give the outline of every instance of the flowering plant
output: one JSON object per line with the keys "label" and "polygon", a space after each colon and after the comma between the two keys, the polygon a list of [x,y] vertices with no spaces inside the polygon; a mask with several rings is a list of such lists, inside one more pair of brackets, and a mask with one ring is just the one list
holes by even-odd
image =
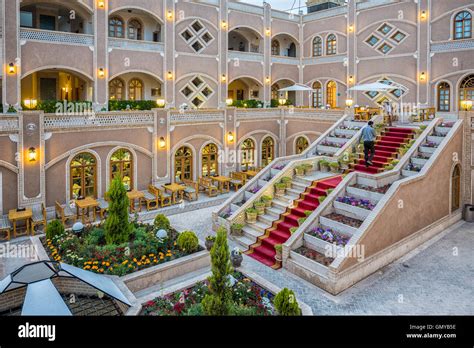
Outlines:
{"label": "flowering plant", "polygon": [[436,143],[431,141],[428,141],[424,143],[423,146],[432,148],[436,148],[438,147],[438,143],[437,145]]}
{"label": "flowering plant", "polygon": [[354,197],[347,196],[343,196],[341,197],[337,197],[337,201],[341,203],[348,204],[352,206],[361,208],[369,210],[373,210],[376,206],[368,200],[362,199],[358,199]]}
{"label": "flowering plant", "polygon": [[325,140],[323,141],[322,141],[320,145],[325,146],[340,148],[344,145],[343,144],[331,142],[329,141]]}
{"label": "flowering plant", "polygon": [[421,171],[421,167],[416,165],[412,163],[409,163],[406,169],[410,171],[419,172]]}
{"label": "flowering plant", "polygon": [[351,237],[344,236],[336,232],[329,228],[324,229],[320,227],[318,227],[307,233],[309,234],[330,243],[334,243],[339,246],[345,246],[348,242],[350,238]]}
{"label": "flowering plant", "polygon": [[261,186],[258,185],[256,186],[248,191],[250,191],[250,192],[255,194],[256,193],[261,189]]}

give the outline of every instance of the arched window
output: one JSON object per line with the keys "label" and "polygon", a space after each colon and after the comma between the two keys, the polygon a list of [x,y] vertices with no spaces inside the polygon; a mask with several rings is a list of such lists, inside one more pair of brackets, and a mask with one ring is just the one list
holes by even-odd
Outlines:
{"label": "arched window", "polygon": [[471,38],[472,36],[472,16],[470,12],[466,11],[462,11],[455,16],[454,21],[454,40]]}
{"label": "arched window", "polygon": [[110,99],[115,100],[123,100],[124,96],[124,83],[120,78],[116,78],[109,82],[109,95]]}
{"label": "arched window", "polygon": [[122,19],[118,17],[113,17],[109,19],[109,37],[122,38],[124,38],[124,23]]}
{"label": "arched window", "polygon": [[143,86],[142,82],[138,79],[132,79],[129,83],[128,93],[130,101],[131,100],[143,100]]}
{"label": "arched window", "polygon": [[313,94],[313,107],[315,108],[319,108],[323,106],[322,93],[322,86],[320,82],[317,81],[313,83],[313,87],[312,88],[314,89]]}
{"label": "arched window", "polygon": [[139,21],[135,19],[131,19],[128,23],[128,29],[127,27],[128,35],[127,33],[128,39],[135,40],[142,40],[142,25]]}
{"label": "arched window", "polygon": [[295,154],[300,154],[309,147],[309,143],[306,137],[303,137],[301,136],[297,138],[295,144]]}
{"label": "arched window", "polygon": [[280,88],[278,84],[276,83],[272,85],[271,92],[271,99],[276,100],[280,99],[279,98],[279,90]]}
{"label": "arched window", "polygon": [[70,165],[70,199],[77,199],[81,197],[96,197],[97,193],[96,185],[97,163],[95,156],[89,153],[80,153],[72,159]]}
{"label": "arched window", "polygon": [[188,146],[183,146],[178,149],[175,153],[175,182],[182,182],[183,179],[192,180],[193,178],[193,158],[192,151]]}
{"label": "arched window", "polygon": [[315,37],[313,41],[313,57],[323,56],[322,55],[323,51],[322,46],[322,41],[321,37],[317,36],[319,37]]}
{"label": "arched window", "polygon": [[272,137],[269,136],[264,139],[262,143],[261,156],[261,162],[262,166],[265,166],[269,164],[274,158],[274,141]]}
{"label": "arched window", "polygon": [[288,49],[288,57],[296,57],[296,45],[293,43],[291,43]]}
{"label": "arched window", "polygon": [[218,147],[212,143],[207,145],[203,148],[201,156],[202,162],[202,176],[207,177],[212,176],[218,174]]}
{"label": "arched window", "polygon": [[119,177],[127,190],[133,190],[133,158],[132,154],[129,150],[123,149],[119,149],[112,154],[110,161],[110,180],[112,180],[116,177]]}
{"label": "arched window", "polygon": [[337,106],[337,96],[336,92],[337,88],[336,83],[333,81],[329,81],[327,84],[327,104],[332,108],[336,108]]}
{"label": "arched window", "polygon": [[461,173],[460,164],[456,165],[453,171],[451,181],[451,203],[452,201],[451,207],[451,211],[453,212],[460,208],[461,202]]}
{"label": "arched window", "polygon": [[278,40],[272,40],[271,47],[271,54],[277,56],[281,55],[280,54],[280,44]]}
{"label": "arched window", "polygon": [[247,139],[242,143],[241,148],[241,165],[246,167],[244,168],[247,169],[255,164],[255,144],[253,140],[251,139]]}
{"label": "arched window", "polygon": [[450,87],[448,83],[446,82],[441,82],[438,86],[438,111],[445,112],[449,112],[450,110]]}
{"label": "arched window", "polygon": [[460,86],[459,97],[460,107],[464,110],[462,103],[464,101],[474,101],[474,74],[471,74],[462,80]]}
{"label": "arched window", "polygon": [[336,37],[334,34],[330,34],[327,38],[326,49],[326,54],[329,55],[335,55],[337,52],[337,42]]}

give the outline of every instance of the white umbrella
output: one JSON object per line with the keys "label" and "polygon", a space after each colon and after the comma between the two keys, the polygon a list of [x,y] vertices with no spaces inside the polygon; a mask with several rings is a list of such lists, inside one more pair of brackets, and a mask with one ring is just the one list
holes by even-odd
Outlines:
{"label": "white umbrella", "polygon": [[294,85],[277,90],[280,92],[287,92],[291,91],[300,92],[309,92],[308,96],[309,98],[309,104],[311,104],[311,93],[315,91],[315,90],[305,85],[301,84],[294,84]]}
{"label": "white umbrella", "polygon": [[387,91],[395,89],[394,86],[378,82],[373,83],[357,85],[351,88],[349,88],[349,90],[354,91]]}

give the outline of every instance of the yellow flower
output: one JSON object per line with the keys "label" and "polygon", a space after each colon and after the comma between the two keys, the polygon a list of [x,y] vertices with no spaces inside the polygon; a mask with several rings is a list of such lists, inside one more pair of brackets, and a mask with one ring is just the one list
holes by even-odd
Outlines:
{"label": "yellow flower", "polygon": [[160,260],[163,260],[164,259],[164,255],[160,255]]}
{"label": "yellow flower", "polygon": [[124,265],[128,263],[128,260],[125,260],[121,263]]}
{"label": "yellow flower", "polygon": [[155,255],[152,253],[148,255],[151,257]]}
{"label": "yellow flower", "polygon": [[98,264],[98,261],[94,261],[93,264],[96,264],[94,265]]}
{"label": "yellow flower", "polygon": [[137,259],[135,258],[132,260],[135,262],[137,262]]}

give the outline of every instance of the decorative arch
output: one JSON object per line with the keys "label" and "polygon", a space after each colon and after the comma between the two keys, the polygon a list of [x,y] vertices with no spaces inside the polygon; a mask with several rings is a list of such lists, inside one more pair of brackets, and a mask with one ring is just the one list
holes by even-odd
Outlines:
{"label": "decorative arch", "polygon": [[84,72],[83,71],[73,67],[60,65],[49,65],[47,66],[43,66],[35,68],[24,73],[21,77],[21,79],[23,79],[36,72],[38,72],[44,70],[50,70],[54,69],[59,71],[72,72],[77,74],[88,82],[92,82],[94,80],[92,76]]}
{"label": "decorative arch", "polygon": [[462,109],[461,104],[462,101],[467,100],[474,100],[474,75],[472,72],[469,74],[467,74],[462,77],[459,81],[457,91],[458,89],[458,94],[457,105],[459,110],[461,110]]}
{"label": "decorative arch", "polygon": [[143,7],[130,5],[126,5],[128,6],[123,6],[116,8],[113,9],[109,14],[109,18],[112,16],[116,15],[114,14],[116,13],[123,10],[133,9],[142,11],[146,13],[152,17],[158,22],[162,25],[164,24],[164,21],[158,16],[153,12]]}
{"label": "decorative arch", "polygon": [[280,56],[281,48],[281,46],[279,40],[275,38],[272,38],[271,43],[271,55],[274,56]]}
{"label": "decorative arch", "polygon": [[229,85],[233,82],[240,79],[247,78],[252,80],[257,83],[261,87],[263,87],[263,83],[254,77],[247,75],[243,75],[236,77],[229,81]]}
{"label": "decorative arch", "polygon": [[109,37],[118,38],[125,38],[126,28],[127,25],[122,17],[117,15],[113,15],[108,17],[108,35]]}
{"label": "decorative arch", "polygon": [[473,13],[467,9],[462,9],[464,10],[454,12],[454,13],[451,19],[452,26],[451,37],[454,40],[459,40],[468,39],[472,38],[473,30],[472,26],[473,24]]}
{"label": "decorative arch", "polygon": [[462,167],[460,162],[455,162],[452,166],[450,173],[450,195],[449,214],[453,213],[457,211],[461,208],[462,202]]}
{"label": "decorative arch", "polygon": [[328,80],[326,84],[326,104],[331,106],[329,107],[334,108],[338,107],[337,106],[337,89],[338,91],[337,83],[333,80]]}
{"label": "decorative arch", "polygon": [[337,35],[333,33],[329,33],[326,38],[325,41],[325,54],[328,55],[336,55],[337,53]]}
{"label": "decorative arch", "polygon": [[251,30],[256,34],[258,34],[261,39],[264,39],[264,35],[256,28],[246,25],[237,25],[228,29],[228,33],[229,33],[237,29],[241,28],[245,28]]}
{"label": "decorative arch", "polygon": [[[207,157],[206,162],[208,162],[208,167],[213,163],[215,163],[215,173],[218,174],[222,172],[221,164],[219,161],[219,153],[222,149],[216,142],[209,140],[202,144],[199,150],[198,167],[200,177],[201,176],[209,176],[212,174],[209,169],[207,175],[204,175],[203,171],[204,169],[204,150],[209,146],[214,146],[216,151],[215,153],[206,154]],[[214,160],[211,158],[215,156]]]}
{"label": "decorative arch", "polygon": [[66,183],[65,202],[69,202],[72,200],[71,195],[71,163],[73,159],[77,156],[82,153],[86,153],[90,154],[95,157],[96,163],[95,183],[96,187],[95,193],[98,197],[102,197],[102,175],[101,170],[102,166],[101,159],[98,153],[90,149],[81,149],[75,152],[71,152],[66,163]]}
{"label": "decorative arch", "polygon": [[[293,142],[293,153],[296,154],[300,154],[304,152],[310,145],[311,143],[309,139],[306,135],[302,134],[301,135],[295,136]],[[304,144],[302,140],[303,139],[307,142]],[[306,146],[303,145],[307,144],[306,145]]]}
{"label": "decorative arch", "polygon": [[136,152],[133,148],[124,146],[117,146],[112,149],[109,152],[106,159],[106,190],[108,190],[110,185],[111,179],[111,170],[110,166],[112,155],[117,151],[121,149],[124,149],[130,152],[132,157],[133,157],[132,164],[132,168],[133,178],[132,176],[133,183],[132,188],[136,188],[138,187],[137,183],[138,173],[137,169],[138,165],[138,157]]}
{"label": "decorative arch", "polygon": [[323,47],[324,47],[322,38],[320,37],[322,36],[315,36],[312,41],[312,56],[314,57],[318,57],[323,56],[324,51]]}
{"label": "decorative arch", "polygon": [[114,78],[109,81],[109,99],[118,100],[124,100],[126,95],[125,90],[126,92],[126,86],[125,82],[122,78],[118,77]]}
{"label": "decorative arch", "polygon": [[452,98],[453,92],[452,85],[450,81],[443,80],[436,83],[435,88],[436,107],[438,112],[450,112],[452,108],[453,103],[452,102]]}
{"label": "decorative arch", "polygon": [[276,149],[277,143],[276,139],[269,133],[262,136],[259,146],[260,153],[259,160],[260,166],[265,166],[267,165],[276,158],[277,148]]}
{"label": "decorative arch", "polygon": [[132,73],[142,73],[150,76],[154,78],[160,82],[162,85],[163,83],[163,81],[161,77],[154,73],[146,70],[138,69],[132,69],[130,70],[125,70],[121,72],[116,73],[109,78],[109,82],[114,79],[121,76],[122,75]]}
{"label": "decorative arch", "polygon": [[241,160],[239,164],[238,164],[241,169],[245,166],[247,170],[248,168],[257,165],[258,157],[258,153],[257,144],[256,140],[252,137],[247,137],[241,141],[238,146],[238,150],[240,154],[240,158]]}
{"label": "decorative arch", "polygon": [[[127,21],[126,26],[126,33],[127,33],[126,37],[127,39],[136,40],[144,40],[144,24],[142,20],[136,17],[132,17]],[[134,28],[134,36],[132,39],[130,36],[131,32],[130,31],[131,28]],[[133,25],[132,27],[130,26]]]}
{"label": "decorative arch", "polygon": [[321,107],[324,105],[323,100],[323,85],[320,81],[316,80],[311,85],[314,90],[312,94],[312,104],[313,108],[316,108]]}
{"label": "decorative arch", "polygon": [[[126,86],[128,99],[133,100],[143,100],[144,96],[145,83],[144,85],[144,83],[140,78],[134,77],[128,81]],[[139,93],[139,98],[137,97],[138,95]]]}
{"label": "decorative arch", "polygon": [[[176,182],[176,168],[178,165],[184,174],[180,174],[180,180],[185,179],[192,180],[196,180],[196,152],[194,147],[191,144],[185,143],[173,150],[172,155],[172,168],[173,182]],[[188,171],[190,176],[185,175]],[[180,156],[177,159],[177,154]]]}

